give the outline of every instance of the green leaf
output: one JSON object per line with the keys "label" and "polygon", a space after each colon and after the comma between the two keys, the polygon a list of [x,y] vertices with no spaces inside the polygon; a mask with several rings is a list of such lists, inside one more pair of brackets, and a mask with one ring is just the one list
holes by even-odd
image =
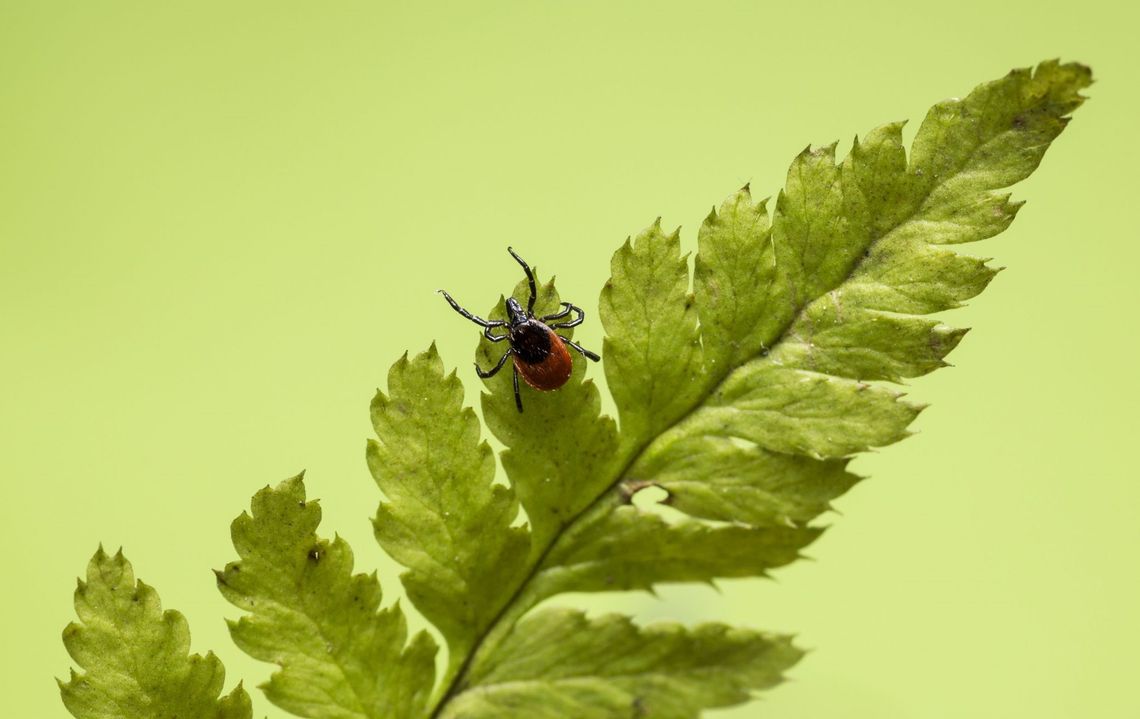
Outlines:
{"label": "green leaf", "polygon": [[754,357],[773,336],[782,314],[771,310],[779,291],[773,282],[777,268],[770,236],[770,224],[765,201],[754,203],[747,185],[729,198],[706,218],[698,233],[698,253],[695,260],[694,285],[707,371],[712,377],[718,377],[743,360]]}
{"label": "green leaf", "polygon": [[[1007,228],[1020,206],[999,190],[1029,175],[1079,104],[1092,76],[1082,65],[1047,62],[981,86],[964,99],[937,104],[918,130],[909,161],[901,139],[902,123],[887,124],[856,140],[848,157],[837,163],[834,146],[805,150],[794,159],[769,219],[766,202],[755,202],[744,187],[708,216],[698,233],[692,293],[679,235],[663,233],[658,222],[617,251],[601,301],[606,376],[621,419],[620,435],[599,412],[593,386],[576,371],[570,385],[556,392],[527,394],[525,414],[514,412],[509,377],[489,379],[483,405],[488,427],[506,447],[502,462],[534,528],[528,569],[507,603],[442,693],[433,716],[490,716],[520,707],[588,716],[592,705],[559,704],[553,688],[535,689],[558,669],[535,658],[558,651],[529,643],[533,635],[559,637],[559,620],[546,613],[526,617],[534,605],[560,592],[652,588],[659,583],[760,575],[795,559],[820,531],[807,525],[859,479],[846,468],[852,455],[901,440],[921,409],[889,385],[940,368],[965,332],[921,316],[953,308],[981,292],[996,273],[985,261],[957,254],[943,246],[987,238]],[[608,679],[600,668],[574,685],[601,707],[599,717],[634,711],[620,681]],[[502,668],[515,665],[525,651],[537,665],[534,686],[490,686]],[[646,487],[656,487],[682,519],[668,519],[631,498]],[[573,637],[601,653],[610,634],[579,622]],[[476,358],[485,365],[503,351],[483,340]],[[559,298],[547,284],[539,304],[553,309]]]}
{"label": "green leaf", "polygon": [[[500,454],[501,462],[526,512],[532,534],[532,560],[606,488],[617,465],[617,431],[613,420],[600,414],[601,400],[597,385],[585,378],[588,362],[583,356],[572,352],[573,372],[567,383],[557,391],[540,393],[522,385],[525,412],[519,413],[516,409],[510,372],[506,369],[484,382],[489,391],[482,396],[482,409],[488,427],[508,448]],[[535,312],[539,315],[556,312],[561,300],[551,281],[539,285]],[[482,340],[476,354],[477,364],[489,368],[506,349],[500,344]],[[487,316],[492,320],[506,317],[501,299]],[[512,295],[525,303],[527,291],[525,281],[518,284]]]}
{"label": "green leaf", "polygon": [[612,277],[603,290],[600,299],[600,316],[607,329],[604,351],[607,380],[619,411],[622,444],[637,444],[667,428],[693,404],[705,389],[701,347],[693,296],[688,293],[689,276],[686,256],[681,256],[679,231],[668,235],[662,233],[659,220],[630,243],[628,239],[611,261]]}
{"label": "green leaf", "polygon": [[815,458],[842,457],[899,440],[905,436],[907,427],[922,408],[900,401],[900,393],[878,386],[762,361],[748,364],[731,374],[707,400],[651,448],[650,452],[668,451],[669,444],[695,437],[730,437],[749,441],[771,452],[804,455]]}
{"label": "green leaf", "polygon": [[818,537],[822,530],[801,527],[775,526],[715,525],[694,521],[682,521],[674,524],[632,505],[620,504],[614,507],[604,506],[586,515],[549,554],[532,581],[534,597],[539,600],[565,591],[652,590],[655,584],[666,582],[711,582],[714,578],[765,576],[770,569],[785,565],[800,557],[800,551]]}
{"label": "green leaf", "polygon": [[378,439],[368,442],[367,459],[373,476],[389,501],[381,503],[374,521],[375,534],[383,549],[410,570],[402,576],[410,601],[445,635],[452,661],[463,658],[509,597],[511,588],[519,582],[529,548],[527,530],[510,526],[519,511],[513,490],[493,482],[496,467],[492,450],[480,437],[480,425],[472,409],[462,407],[463,387],[454,372],[445,377],[441,361],[434,346],[411,361],[406,356],[393,366],[388,377],[389,393],[377,392],[370,412]]}
{"label": "green leaf", "polygon": [[[944,364],[943,357],[956,346],[964,332],[912,315],[949,309],[981,291],[995,273],[981,261],[961,257],[930,245],[976,240],[995,235],[1009,225],[1018,209],[1008,195],[992,192],[1028,176],[1081,100],[1078,92],[1091,82],[1088,68],[1047,62],[1034,73],[1023,69],[980,87],[963,100],[946,101],[933,108],[918,132],[909,166],[901,140],[901,122],[883,126],[858,142],[841,166],[834,163],[834,146],[801,153],[792,166],[769,233],[759,222],[752,233],[704,231],[702,250],[720,256],[750,246],[764,269],[750,299],[783,320],[730,352],[745,360],[682,420],[647,448],[629,473],[641,481],[655,481],[650,465],[655,455],[677,453],[668,446],[714,437],[752,441],[761,451],[817,458],[836,458],[901,439],[920,408],[897,400],[898,394],[863,382],[920,376]],[[706,285],[740,287],[744,284],[733,270],[706,270]],[[720,312],[709,323],[722,329],[709,340],[733,335]],[[726,370],[723,365],[707,369],[715,376]]]}
{"label": "green leaf", "polygon": [[[776,682],[802,656],[789,639],[715,624],[637,626],[629,618],[534,607],[569,591],[653,590],[659,584],[762,576],[797,559],[824,530],[812,523],[860,479],[847,469],[853,455],[903,439],[922,406],[905,400],[895,385],[939,368],[966,333],[925,316],[953,308],[982,292],[997,271],[946,246],[989,238],[1009,226],[1020,207],[1003,189],[1031,174],[1092,83],[1089,68],[1053,61],[1010,74],[933,108],[919,127],[908,158],[900,123],[886,124],[855,140],[850,154],[837,163],[835,145],[802,151],[771,207],[741,188],[708,215],[699,229],[692,276],[679,232],[665,233],[658,221],[616,251],[601,299],[606,377],[621,423],[601,414],[602,399],[584,358],[574,353],[571,379],[555,392],[522,387],[525,413],[516,410],[511,366],[486,381],[481,403],[486,426],[505,447],[500,456],[510,485],[496,484],[494,457],[455,373],[446,376],[436,349],[397,362],[371,407],[376,439],[367,445],[368,464],[383,495],[373,525],[380,546],[407,569],[402,578],[409,598],[448,643],[447,669],[435,682],[436,642],[424,631],[410,637],[400,604],[384,607],[376,575],[353,574],[353,554],[344,540],[319,538],[320,506],[307,498],[301,476],[261,491],[231,529],[239,559],[217,574],[221,593],[248,613],[229,627],[239,648],[279,667],[263,688],[271,701],[296,715],[321,719],[645,716],[692,719],[705,709],[737,704]],[[66,647],[85,672],[60,685],[64,701],[76,717],[251,717],[249,699],[240,685],[222,699],[223,669],[214,655],[188,657],[188,632],[181,614],[161,611],[155,591],[138,581],[121,554],[109,559],[100,549],[75,597],[80,620],[64,632]],[[536,315],[552,314],[562,307],[552,279],[539,286]],[[483,338],[475,355],[480,367],[494,366],[506,347]],[[648,489],[665,507],[634,499]],[[502,298],[487,317],[506,317]],[[525,281],[512,295],[526,301]]]}
{"label": "green leaf", "polygon": [[220,591],[234,605],[249,612],[238,621],[229,623],[231,636],[239,647],[255,658],[281,667],[262,688],[273,703],[299,716],[320,719],[409,719],[422,716],[434,681],[435,642],[424,632],[417,633],[408,644],[405,617],[398,605],[378,611],[382,596],[376,575],[353,574],[353,554],[348,545],[338,537],[331,541],[316,536],[322,512],[317,501],[307,501],[300,475],[254,495],[251,514],[244,513],[232,522],[232,539],[240,559],[216,574]]}
{"label": "green leaf", "polygon": [[773,636],[716,624],[704,624],[688,629],[677,624],[660,623],[638,628],[629,618],[613,614],[590,619],[577,611],[543,610],[523,620],[502,651],[506,659],[485,674],[474,676],[479,688],[463,694],[443,712],[442,717],[472,719],[524,716],[536,719],[610,719],[614,717],[652,717],[662,719],[696,719],[701,709],[728,706],[746,701],[754,691],[780,683],[783,672],[802,656],[787,637]]}
{"label": "green leaf", "polygon": [[641,487],[653,485],[665,490],[668,505],[691,516],[720,521],[734,521],[753,526],[794,526],[806,523],[829,509],[831,500],[843,494],[860,479],[847,470],[848,458],[817,460],[808,457],[770,452],[751,443],[729,438],[703,436],[669,443],[644,456],[638,466],[653,483],[624,482],[622,487],[634,491]]}
{"label": "green leaf", "polygon": [[64,645],[83,673],[72,671],[69,682],[59,682],[63,703],[77,719],[168,719],[172,717],[196,717],[215,719],[251,719],[250,698],[240,683],[228,695],[219,698],[225,680],[223,665],[213,653],[188,655],[191,634],[184,616],[175,610],[163,611],[156,591],[141,581],[136,582],[132,566],[119,551],[111,558],[100,547],[88,565],[86,582],[80,580],[75,595],[75,606],[80,622],[69,624],[63,633]]}

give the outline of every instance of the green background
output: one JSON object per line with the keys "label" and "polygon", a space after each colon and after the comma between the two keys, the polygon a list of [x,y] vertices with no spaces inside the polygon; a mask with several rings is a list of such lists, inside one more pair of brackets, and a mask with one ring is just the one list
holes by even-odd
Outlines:
{"label": "green background", "polygon": [[[1140,73],[1134,35],[1139,14],[1122,2],[788,3],[615,3],[0,2],[0,547],[4,548],[0,600],[0,704],[6,717],[64,717],[54,682],[71,665],[58,636],[70,618],[73,582],[98,544],[125,548],[138,573],[190,619],[196,651],[214,650],[252,688],[269,674],[230,644],[221,618],[239,614],[217,594],[210,571],[233,557],[226,528],[256,489],[307,468],[310,490],[325,506],[324,531],[348,538],[363,570],[379,566],[390,600],[399,585],[370,535],[377,494],[363,461],[368,402],[393,360],[435,341],[476,398],[471,356],[477,335],[432,292],[441,286],[480,310],[519,279],[504,246],[512,244],[591,314],[578,338],[600,349],[597,298],[612,250],[659,215],[693,248],[695,229],[713,204],[749,180],[757,197],[776,193],[790,159],[807,143],[824,144],[902,117],[916,125],[931,103],[1038,60],[1058,56],[1091,64],[1099,81],[1038,172],[1015,192],[1029,203],[1009,232],[972,250],[1009,267],[982,297],[947,320],[975,328],[951,358],[956,367],[913,382],[912,397],[934,404],[917,422],[918,436],[855,462],[868,481],[841,501],[812,557],[765,580],[725,582],[722,588],[666,587],[658,600],[643,595],[590,597],[588,607],[635,610],[641,618],[719,619],[797,634],[813,651],[793,673],[794,681],[723,717],[1136,717],[1140,634],[1140,483],[1129,460],[1136,427],[1137,376],[1135,204]],[[257,716],[285,717],[256,694]]]}

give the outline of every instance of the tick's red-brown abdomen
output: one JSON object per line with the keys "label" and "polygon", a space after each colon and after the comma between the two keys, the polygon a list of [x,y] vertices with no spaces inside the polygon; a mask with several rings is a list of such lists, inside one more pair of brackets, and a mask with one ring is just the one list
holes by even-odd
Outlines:
{"label": "tick's red-brown abdomen", "polygon": [[521,355],[516,353],[513,359],[516,368],[526,383],[534,389],[545,391],[558,389],[566,383],[572,372],[572,359],[564,342],[550,328],[543,326],[550,344],[544,357],[538,361],[528,363]]}

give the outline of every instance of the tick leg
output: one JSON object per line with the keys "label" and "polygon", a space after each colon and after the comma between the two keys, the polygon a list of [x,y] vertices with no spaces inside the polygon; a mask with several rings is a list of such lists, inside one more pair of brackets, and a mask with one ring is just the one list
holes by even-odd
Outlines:
{"label": "tick leg", "polygon": [[513,248],[508,247],[509,252],[523,268],[528,280],[529,290],[529,297],[527,307],[527,315],[532,317],[537,294],[535,277],[529,265],[518,255],[514,252]]}
{"label": "tick leg", "polygon": [[587,350],[568,338],[558,335],[565,343],[573,348],[589,359],[596,362],[600,360],[600,356],[591,351]]}
{"label": "tick leg", "polygon": [[519,413],[523,413],[523,408],[519,386],[518,371],[517,366],[513,366],[513,386],[516,405]]}
{"label": "tick leg", "polygon": [[492,342],[497,342],[505,340],[509,338],[509,332],[501,336],[496,336],[492,334],[492,330],[497,326],[503,326],[501,325],[496,325],[492,324],[492,325],[485,327],[484,334],[485,338]]}
{"label": "tick leg", "polygon": [[561,303],[563,309],[556,313],[543,316],[538,319],[544,323],[548,323],[552,320],[557,320],[566,317],[570,312],[573,305],[566,302]]}
{"label": "tick leg", "polygon": [[576,327],[584,321],[585,314],[582,309],[569,303],[562,303],[566,308],[561,317],[572,311],[577,312],[577,317],[570,321],[559,323],[555,323],[548,326],[561,329]]}
{"label": "tick leg", "polygon": [[[485,371],[480,368],[476,362],[475,366],[478,376],[483,379],[490,378],[500,371],[510,355],[513,353],[513,349],[508,349],[501,357],[497,363],[492,369]],[[517,374],[516,376],[516,384],[517,382]]]}
{"label": "tick leg", "polygon": [[437,291],[443,295],[454,310],[466,318],[479,325],[485,328],[497,327],[508,325],[503,321],[489,321],[474,315],[462,307],[445,291],[441,289]]}

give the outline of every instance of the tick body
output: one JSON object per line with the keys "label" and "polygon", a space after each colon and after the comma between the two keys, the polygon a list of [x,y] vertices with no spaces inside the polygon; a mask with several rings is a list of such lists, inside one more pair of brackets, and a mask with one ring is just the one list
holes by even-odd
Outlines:
{"label": "tick body", "polygon": [[[528,264],[508,246],[508,251],[522,267],[528,280],[529,296],[526,309],[513,297],[505,300],[506,320],[486,320],[472,314],[461,306],[445,291],[439,290],[454,310],[484,329],[484,337],[493,342],[507,341],[509,346],[491,370],[483,370],[476,364],[477,374],[483,378],[491,377],[503,368],[508,358],[512,358],[514,394],[518,411],[523,411],[519,382],[520,374],[527,385],[537,390],[546,391],[558,389],[566,383],[572,373],[572,359],[568,347],[597,362],[601,357],[560,334],[555,330],[573,328],[584,321],[584,311],[571,303],[561,302],[562,309],[554,314],[536,317],[533,312],[537,291],[535,278]],[[496,329],[504,333],[496,335]]]}

